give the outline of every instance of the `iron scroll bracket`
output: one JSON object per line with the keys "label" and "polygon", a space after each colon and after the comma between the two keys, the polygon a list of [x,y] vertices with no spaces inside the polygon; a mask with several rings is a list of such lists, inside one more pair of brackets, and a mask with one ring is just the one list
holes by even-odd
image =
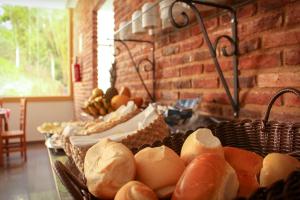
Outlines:
{"label": "iron scroll bracket", "polygon": [[[182,28],[188,26],[190,21],[188,14],[183,11],[181,14],[185,22],[181,23],[176,22],[175,18],[173,15],[173,9],[175,4],[179,3],[183,3],[188,5],[191,9],[195,15],[201,31],[202,31],[203,36],[208,48],[221,82],[224,88],[230,103],[233,109],[234,113],[234,117],[238,117],[240,108],[239,101],[239,92],[238,69],[238,48],[237,25],[237,21],[236,12],[234,8],[227,5],[214,3],[210,2],[205,2],[198,0],[175,0],[172,4],[169,10],[169,14],[172,24],[177,28]],[[231,28],[232,36],[226,35],[222,35],[217,38],[213,44],[208,35],[204,22],[203,17],[200,12],[196,6],[197,4],[204,5],[225,10],[231,14]],[[227,82],[225,78],[219,62],[217,56],[217,47],[222,38],[230,42],[231,48],[232,48],[230,52],[227,51],[226,47],[221,48],[222,54],[226,57],[232,57],[233,65],[233,96],[231,93]]]}
{"label": "iron scroll bracket", "polygon": [[[155,64],[155,46],[154,42],[149,41],[145,40],[127,39],[122,40],[118,39],[114,39],[114,41],[118,42],[123,45],[126,49],[132,62],[136,72],[148,96],[152,102],[155,102],[156,98],[155,97],[155,85],[156,87],[155,78],[155,73],[156,69]],[[147,58],[142,59],[138,62],[135,60],[132,54],[130,49],[127,44],[127,42],[140,43],[142,43],[147,44],[151,46],[151,59]],[[144,71],[149,72],[153,71],[152,72],[152,79],[153,77],[152,86],[152,95],[148,88],[141,74],[141,68],[143,63],[147,63],[146,64],[144,67]],[[150,66],[150,68],[148,67],[146,66]]]}

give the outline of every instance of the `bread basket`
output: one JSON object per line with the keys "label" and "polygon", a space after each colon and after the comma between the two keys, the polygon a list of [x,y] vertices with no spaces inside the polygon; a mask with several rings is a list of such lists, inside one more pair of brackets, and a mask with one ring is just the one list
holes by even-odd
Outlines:
{"label": "bread basket", "polygon": [[[120,141],[122,143],[126,146],[131,149],[142,146],[144,144],[151,144],[156,141],[160,141],[162,140],[169,135],[169,129],[167,125],[164,121],[163,115],[159,115],[157,119],[154,121],[148,126],[143,129],[136,131],[136,133],[132,135],[130,135]],[[78,147],[71,144],[70,147],[72,158],[77,167],[80,171],[81,172],[83,172],[83,169],[84,159],[87,151],[91,146]]]}
{"label": "bread basket", "polygon": [[[119,124],[125,122],[129,120],[142,111],[139,109],[137,109],[123,116],[116,120],[110,121],[106,121],[100,122],[97,124],[97,128],[94,132],[90,132],[86,134],[92,134],[96,132],[101,132],[110,129]],[[71,157],[72,156],[71,145],[69,138],[70,136],[63,135],[62,140],[64,150],[67,156]]]}
{"label": "bread basket", "polygon": [[[300,91],[292,88],[287,88],[281,90],[273,97],[268,106],[264,120],[255,120],[225,121],[214,127],[208,127],[213,131],[214,135],[218,137],[224,146],[233,146],[253,151],[263,156],[271,152],[275,152],[288,153],[294,156],[299,160],[300,156],[300,122],[292,123],[288,122],[268,121],[271,108],[276,99],[283,94],[289,92],[296,94],[300,97]],[[299,199],[300,193],[300,171],[294,171],[286,181],[279,181],[268,188],[259,188],[249,199],[253,200],[272,199],[289,199],[287,200]],[[97,199],[89,193],[85,184],[85,180],[78,180],[78,174],[67,165],[62,164],[60,161],[56,161],[53,167],[63,183],[74,198],[79,200],[88,199]],[[148,146],[156,147],[157,146],[165,145],[173,149],[177,153],[179,154],[182,145],[187,136],[194,131],[188,131],[185,133],[178,133],[168,136],[161,141],[157,141],[150,144],[145,144],[137,148],[130,148],[135,153]]]}

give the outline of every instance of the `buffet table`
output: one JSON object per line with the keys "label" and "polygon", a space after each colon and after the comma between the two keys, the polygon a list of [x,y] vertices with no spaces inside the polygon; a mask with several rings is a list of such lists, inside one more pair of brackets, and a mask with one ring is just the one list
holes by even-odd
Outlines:
{"label": "buffet table", "polygon": [[[58,195],[59,199],[64,200],[73,200],[73,198],[62,183],[59,178],[56,174],[52,167],[52,171],[56,188]],[[68,160],[67,156],[66,155],[63,150],[58,150],[47,148],[48,152],[48,154],[51,166],[52,166],[53,166],[55,161],[60,161],[63,163],[67,162]]]}

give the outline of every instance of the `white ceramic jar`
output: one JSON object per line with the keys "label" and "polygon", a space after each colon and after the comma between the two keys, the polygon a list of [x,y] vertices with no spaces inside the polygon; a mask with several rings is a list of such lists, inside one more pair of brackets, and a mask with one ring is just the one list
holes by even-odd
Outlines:
{"label": "white ceramic jar", "polygon": [[142,11],[140,10],[135,11],[132,15],[132,33],[135,34],[145,33],[146,32],[142,25]]}
{"label": "white ceramic jar", "polygon": [[158,9],[156,5],[155,7],[155,3],[146,2],[142,7],[142,27],[148,29],[152,29],[158,26]]}

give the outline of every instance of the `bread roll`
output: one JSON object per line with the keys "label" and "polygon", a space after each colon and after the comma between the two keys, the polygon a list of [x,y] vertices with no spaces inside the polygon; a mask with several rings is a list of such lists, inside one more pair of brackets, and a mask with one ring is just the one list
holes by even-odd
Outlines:
{"label": "bread roll", "polygon": [[114,199],[115,200],[158,200],[153,190],[144,184],[140,182],[136,181],[130,181],[121,188],[117,193]]}
{"label": "bread roll", "polygon": [[137,180],[141,181],[152,189],[153,189],[156,194],[160,198],[166,197],[171,195],[174,189],[176,184],[180,177],[185,167],[184,163],[175,152],[171,149],[165,146],[153,148],[148,147],[138,152],[135,156],[137,171]]}
{"label": "bread roll", "polygon": [[257,177],[262,167],[262,164],[263,158],[259,155],[253,152],[233,147],[224,147],[224,153],[226,161],[233,167],[237,174],[239,182],[239,186],[238,195],[236,196],[243,197],[248,197],[259,187],[259,183],[257,179]]}
{"label": "bread roll", "polygon": [[224,156],[224,154],[222,146],[220,140],[212,134],[211,130],[206,128],[202,128],[197,130],[187,137],[182,147],[180,156],[184,161],[186,165],[189,163],[197,156],[204,153],[215,153]]}
{"label": "bread roll", "polygon": [[134,179],[135,175],[135,164],[134,157],[132,153],[127,147],[120,143],[110,141],[106,139],[103,139],[89,149],[86,154],[84,162],[84,173],[87,180],[87,186],[90,192],[95,196],[102,199],[113,199],[118,190],[126,183]]}
{"label": "bread roll", "polygon": [[293,171],[300,167],[300,163],[297,159],[286,154],[274,153],[269,153],[263,160],[263,166],[261,170],[260,177],[260,184],[263,188],[270,185],[278,180],[282,179],[286,179],[289,174]]}
{"label": "bread roll", "polygon": [[236,197],[239,185],[237,176],[234,170],[225,160],[222,156],[215,154],[206,153],[199,156],[194,159],[186,168],[180,179],[177,184],[171,200],[230,200]]}

